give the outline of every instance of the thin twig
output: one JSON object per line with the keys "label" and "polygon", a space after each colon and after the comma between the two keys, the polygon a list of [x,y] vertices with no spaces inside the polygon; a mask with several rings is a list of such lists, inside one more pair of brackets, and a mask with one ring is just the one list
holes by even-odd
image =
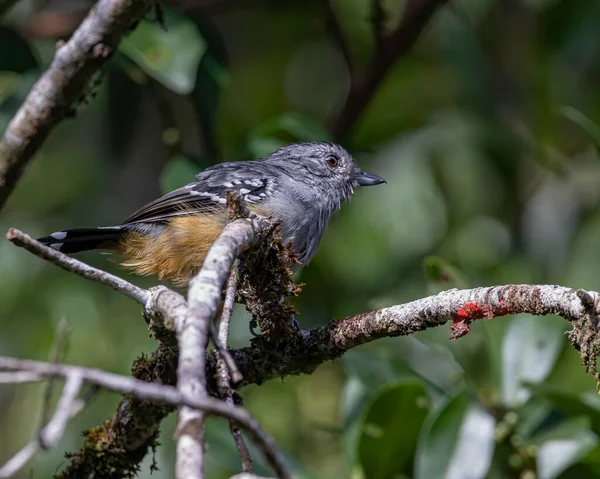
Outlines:
{"label": "thin twig", "polygon": [[[63,318],[59,322],[57,329],[53,346],[53,350],[50,355],[50,362],[58,363],[62,362],[66,351],[68,335],[69,335],[71,326],[68,320]],[[46,385],[42,405],[42,410],[40,416],[40,424],[39,428],[41,432],[48,421],[50,413],[50,404],[54,388],[55,378],[50,378]]]}
{"label": "thin twig", "polygon": [[228,341],[230,323],[235,301],[238,279],[239,260],[236,260],[230,272],[229,277],[227,282],[226,293],[219,325],[218,340],[224,345],[226,345]]}
{"label": "thin twig", "polygon": [[68,420],[79,412],[83,406],[83,401],[78,401],[77,398],[83,384],[83,376],[77,372],[67,376],[67,380],[60,398],[54,415],[46,427],[42,429],[36,440],[32,441],[21,450],[6,463],[0,470],[0,478],[8,478],[15,474],[27,464],[40,449],[47,449],[54,446],[60,439],[64,433]]}
{"label": "thin twig", "polygon": [[35,382],[39,382],[44,380],[44,378],[35,373],[27,371],[17,371],[13,372],[0,372],[0,384],[14,384]]}
{"label": "thin twig", "polygon": [[232,357],[225,343],[222,342],[217,331],[214,321],[211,321],[210,326],[210,336],[220,357],[223,359],[230,379],[234,387],[238,384],[242,382],[243,378]]}
{"label": "thin twig", "polygon": [[243,379],[243,378],[227,348],[227,344],[229,325],[235,301],[235,295],[237,287],[237,278],[238,264],[239,260],[236,260],[233,265],[228,278],[226,290],[226,294],[221,313],[221,318],[218,333],[214,321],[211,322],[211,337],[219,355],[226,366],[226,372],[229,382],[230,380],[235,388]]}
{"label": "thin twig", "polygon": [[[219,326],[218,338],[222,344],[226,345],[228,341],[229,329],[231,317],[235,301],[238,279],[239,260],[236,260],[231,270],[227,284],[226,293]],[[230,405],[234,405],[232,386],[231,369],[226,364],[226,358],[221,354],[217,361],[217,384],[220,397]],[[241,458],[242,471],[252,473],[252,458],[245,442],[239,426],[234,421],[229,421],[230,429],[233,438]],[[238,381],[233,381],[235,388],[242,380]]]}
{"label": "thin twig", "polygon": [[268,462],[272,465],[279,477],[289,478],[282,456],[278,451],[272,438],[264,431],[260,425],[248,412],[241,408],[229,405],[219,400],[207,396],[191,398],[183,394],[174,387],[155,383],[150,383],[132,378],[111,373],[101,370],[68,365],[51,363],[0,356],[0,370],[15,371],[27,371],[44,377],[59,376],[63,377],[80,376],[86,382],[127,395],[133,395],[142,399],[179,406],[184,406],[195,409],[201,409],[206,413],[231,419],[241,424],[264,453]]}
{"label": "thin twig", "polygon": [[51,262],[61,268],[74,273],[87,279],[101,283],[119,292],[145,306],[150,296],[147,290],[138,287],[118,277],[106,272],[88,265],[78,260],[68,256],[35,240],[28,235],[16,229],[10,228],[6,234],[7,239],[17,246],[21,247],[41,258]]}
{"label": "thin twig", "polygon": [[68,376],[63,391],[58,403],[54,417],[50,421],[42,430],[39,435],[39,441],[42,448],[47,449],[55,445],[64,433],[68,419],[72,416],[74,410],[79,411],[84,403],[78,403],[77,398],[83,384],[83,376],[76,374]]}

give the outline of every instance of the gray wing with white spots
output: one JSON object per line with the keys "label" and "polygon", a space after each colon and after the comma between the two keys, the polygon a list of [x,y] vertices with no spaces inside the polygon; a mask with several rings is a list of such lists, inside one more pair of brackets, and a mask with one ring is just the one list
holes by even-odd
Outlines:
{"label": "gray wing with white spots", "polygon": [[237,190],[245,201],[252,204],[258,204],[271,197],[275,187],[275,182],[262,163],[248,162],[225,163],[216,165],[201,172],[197,175],[197,181],[169,193],[160,198],[149,203],[131,215],[123,224],[155,222],[162,222],[177,216],[183,216],[202,212],[211,213],[226,206],[226,191],[231,190]]}

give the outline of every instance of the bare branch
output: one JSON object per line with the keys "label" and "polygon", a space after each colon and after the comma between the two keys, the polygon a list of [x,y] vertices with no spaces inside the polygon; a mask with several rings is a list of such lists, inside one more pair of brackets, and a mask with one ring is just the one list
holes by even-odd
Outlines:
{"label": "bare branch", "polygon": [[228,340],[230,322],[235,302],[238,278],[239,261],[237,259],[231,270],[227,283],[226,293],[219,326],[218,338],[223,345],[226,345]]}
{"label": "bare branch", "polygon": [[[95,369],[29,360],[0,356],[0,370],[13,371],[28,371],[43,377],[59,376],[68,378],[73,377],[79,377],[86,382],[114,391],[152,401],[202,410],[208,414],[220,416],[234,420],[247,430],[250,436],[264,452],[268,460],[274,467],[280,477],[288,477],[283,460],[274,443],[273,439],[265,432],[257,421],[241,408],[228,405],[222,401],[205,396],[191,398],[182,393],[175,387],[148,382]],[[139,431],[131,431],[134,435]]]}
{"label": "bare branch", "polygon": [[[552,314],[561,316],[576,325],[582,322],[597,323],[597,293],[550,285],[508,285],[464,290],[453,290],[409,303],[362,314],[288,337],[274,348],[272,343],[262,337],[255,339],[251,347],[230,351],[244,379],[240,387],[249,384],[261,384],[270,379],[279,379],[290,375],[311,374],[323,363],[337,358],[351,348],[380,338],[407,335],[452,321],[456,323],[454,330],[461,331],[473,319],[521,313],[541,315]],[[76,478],[98,464],[105,467],[122,462],[134,452],[139,459],[132,463],[132,467],[140,461],[144,451],[149,447],[160,423],[172,409],[134,398],[125,398],[97,443],[91,439],[77,456],[77,465],[60,477]],[[175,352],[162,344],[151,358],[141,358],[133,368],[134,375],[147,381],[159,381],[165,384],[174,384],[176,363],[173,359]],[[151,290],[156,309],[175,313],[185,311],[185,300],[178,294],[163,287]],[[210,390],[216,394],[217,385],[209,381],[217,377],[216,352],[208,352],[207,357],[207,375]],[[165,328],[157,322],[152,328]]]}
{"label": "bare branch", "polygon": [[0,384],[14,384],[34,382],[39,382],[45,379],[44,378],[35,373],[27,371],[17,371],[13,372],[0,372]]}
{"label": "bare branch", "polygon": [[4,204],[20,178],[25,167],[56,125],[66,117],[72,116],[74,106],[84,95],[90,81],[103,65],[112,57],[122,37],[132,29],[135,24],[155,2],[154,0],[100,0],[66,43],[58,48],[54,58],[48,70],[43,73],[8,126],[0,142],[0,210]]}
{"label": "bare branch", "polygon": [[[205,358],[210,329],[210,322],[214,321],[221,299],[222,290],[234,262],[239,255],[250,247],[256,237],[255,232],[264,229],[265,222],[259,217],[252,219],[239,219],[228,224],[210,249],[199,273],[191,280],[188,293],[188,311],[185,320],[176,326],[179,344],[178,387],[182,394],[196,398],[206,397],[206,373]],[[176,478],[202,478],[204,448],[203,441],[203,411],[182,407],[179,411],[179,417],[176,431],[177,445]],[[276,470],[283,477],[290,477],[285,469]]]}
{"label": "bare branch", "polygon": [[74,273],[84,278],[101,283],[119,292],[143,305],[145,305],[149,298],[149,292],[134,285],[116,276],[88,265],[78,260],[68,256],[35,240],[28,235],[16,229],[11,228],[7,233],[6,238],[17,246],[25,248],[28,251],[41,258],[51,262],[61,268]]}
{"label": "bare branch", "polygon": [[[218,337],[221,343],[226,346],[228,338],[230,322],[235,300],[238,278],[239,259],[233,265],[227,284],[226,294],[219,327]],[[236,386],[240,383],[243,378],[239,372],[236,365],[235,370],[239,375],[239,380],[233,379],[233,374],[230,367],[227,363],[228,359],[219,351],[219,357],[217,360],[217,385],[219,396],[230,405],[234,404],[233,397],[232,382]],[[243,437],[240,429],[238,425],[230,420],[230,430],[241,458],[242,468],[243,472],[252,473],[252,458]],[[226,352],[235,366],[235,364],[228,351]]]}
{"label": "bare branch", "polygon": [[210,330],[209,331],[211,339],[213,342],[216,349],[226,368],[225,374],[227,375],[228,379],[232,383],[234,387],[241,382],[243,378],[235,363],[232,356],[227,348],[226,344],[222,343],[213,320],[209,325]]}
{"label": "bare branch", "polygon": [[[326,325],[289,338],[274,351],[270,345],[261,338],[255,338],[252,347],[232,351],[233,357],[244,378],[243,384],[260,384],[269,379],[301,374],[311,374],[320,364],[337,358],[350,349],[383,337],[405,336],[453,321],[451,333],[453,339],[467,333],[470,322],[477,319],[524,313],[536,315],[559,315],[573,323],[589,317],[597,317],[599,311],[593,298],[599,297],[598,292],[578,290],[554,285],[508,285],[477,288],[469,290],[451,290],[412,302],[362,314]],[[210,361],[211,375],[216,369],[214,357]]]}
{"label": "bare branch", "polygon": [[47,426],[42,429],[37,440],[31,442],[20,451],[0,469],[0,478],[5,478],[10,477],[15,474],[27,464],[40,449],[47,449],[53,447],[60,439],[64,433],[68,420],[79,412],[83,406],[83,401],[78,401],[77,398],[83,384],[83,379],[81,375],[77,373],[67,376],[67,380],[57,406],[55,414]]}
{"label": "bare branch", "polygon": [[73,416],[73,411],[80,411],[83,404],[82,402],[77,403],[77,398],[83,384],[83,377],[75,373],[75,374],[68,376],[63,392],[59,400],[54,417],[50,421],[47,426],[42,429],[39,436],[39,441],[42,448],[47,449],[53,447],[63,435],[68,419]]}
{"label": "bare branch", "polygon": [[[69,321],[65,319],[61,319],[58,324],[52,351],[50,361],[56,363],[62,362],[66,349],[68,336],[70,332],[70,325]],[[44,426],[47,424],[50,412],[50,403],[54,389],[54,378],[50,378],[46,386],[42,406],[42,411],[40,415],[40,432],[42,431]]]}

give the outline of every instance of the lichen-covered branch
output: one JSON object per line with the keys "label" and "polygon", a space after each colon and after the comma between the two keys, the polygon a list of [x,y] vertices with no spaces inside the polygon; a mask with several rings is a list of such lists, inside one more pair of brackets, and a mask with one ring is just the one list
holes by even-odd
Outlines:
{"label": "lichen-covered branch", "polygon": [[[249,384],[260,384],[270,379],[312,373],[321,363],[338,358],[349,349],[379,338],[407,335],[452,321],[450,336],[456,338],[467,334],[472,322],[479,319],[521,313],[562,316],[574,325],[569,338],[579,351],[586,367],[596,375],[595,362],[599,348],[598,334],[599,294],[555,285],[505,285],[463,290],[451,290],[412,302],[354,316],[308,331],[283,335],[274,341],[266,335],[254,339],[250,347],[230,351],[244,380],[239,387]],[[148,291],[145,314],[151,328],[160,343],[156,352],[150,357],[139,358],[133,366],[133,376],[146,382],[172,385],[176,383],[178,348],[174,333],[192,318],[213,318],[231,265],[236,256],[256,239],[261,218],[236,220],[227,226],[225,237],[229,239],[216,245],[213,257],[207,259],[208,267],[202,281],[191,287],[189,300],[162,286]],[[148,449],[154,446],[160,423],[175,407],[170,403],[159,403],[129,394],[120,404],[114,417],[101,426],[89,432],[83,449],[71,458],[71,464],[60,477],[84,477],[92,473],[105,477],[124,477],[135,472]],[[218,395],[217,353],[213,351],[200,358],[195,355],[193,364],[198,366],[201,380],[211,395]],[[193,341],[204,352],[208,332],[204,331]],[[245,275],[251,275],[252,250],[244,260]],[[207,395],[193,395],[195,401],[213,401]],[[250,300],[260,303],[260,297],[256,295]],[[259,246],[256,253],[259,257],[264,253]],[[281,471],[276,468],[277,474],[287,477]],[[276,251],[281,245],[271,244]],[[282,287],[287,276],[282,275]]]}
{"label": "lichen-covered branch", "polygon": [[[221,299],[223,288],[234,262],[239,255],[250,247],[256,237],[256,233],[264,229],[265,223],[259,216],[253,219],[238,219],[229,224],[211,247],[200,271],[190,282],[188,294],[188,309],[185,319],[176,325],[179,347],[179,362],[177,372],[178,379],[177,388],[184,395],[195,398],[207,397],[205,367],[205,361],[210,331],[210,324],[215,318]],[[204,414],[202,410],[184,406],[179,409],[178,422],[175,435],[177,440],[176,478],[180,479],[189,478],[203,479],[204,436]],[[273,462],[279,477],[290,477],[285,469],[278,469],[279,463]]]}
{"label": "lichen-covered branch", "polygon": [[[198,397],[191,397],[172,386],[147,382],[95,369],[0,356],[0,370],[17,371],[29,371],[43,377],[52,377],[59,376],[67,379],[63,395],[59,401],[55,415],[40,435],[40,445],[45,446],[54,444],[61,436],[67,420],[73,413],[73,405],[84,381],[107,389],[155,402],[202,410],[207,413],[225,417],[235,421],[245,428],[258,446],[266,452],[268,460],[276,463],[276,471],[285,470],[282,460],[271,437],[265,433],[257,421],[244,410],[208,396]],[[279,477],[290,477],[283,475]]]}
{"label": "lichen-covered branch", "polygon": [[0,143],[0,210],[21,176],[24,169],[55,126],[66,117],[72,116],[76,105],[84,96],[90,82],[103,65],[112,57],[122,37],[129,32],[148,10],[155,4],[155,0],[99,0],[69,40],[58,48],[50,67],[42,75],[30,91],[26,99],[6,129]]}
{"label": "lichen-covered branch", "polygon": [[[579,290],[553,285],[530,285],[524,284],[486,287],[467,290],[451,290],[412,302],[354,316],[294,336],[283,342],[275,349],[260,338],[255,339],[251,347],[232,351],[234,359],[244,378],[243,384],[260,384],[270,379],[302,374],[311,374],[320,364],[337,358],[350,349],[383,337],[405,336],[453,321],[449,335],[453,340],[467,333],[471,322],[480,319],[522,313],[537,315],[558,315],[575,324],[578,329],[597,328],[599,309],[597,292]],[[593,356],[590,346],[595,351],[595,345],[586,344],[587,349]],[[591,359],[585,366],[592,368]],[[214,369],[214,357],[209,364]]]}

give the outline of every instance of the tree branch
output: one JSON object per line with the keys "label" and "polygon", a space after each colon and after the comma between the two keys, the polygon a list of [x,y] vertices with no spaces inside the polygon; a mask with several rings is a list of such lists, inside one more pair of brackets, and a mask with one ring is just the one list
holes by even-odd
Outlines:
{"label": "tree branch", "polygon": [[106,272],[88,265],[74,258],[68,256],[54,249],[44,245],[17,229],[11,228],[6,235],[7,239],[17,246],[22,247],[33,254],[54,264],[65,270],[72,272],[84,278],[101,283],[119,292],[141,304],[145,305],[149,298],[149,294],[147,290],[138,287],[118,277]]}
{"label": "tree branch", "polygon": [[68,420],[79,412],[83,407],[83,401],[78,401],[77,398],[83,384],[83,379],[80,374],[74,373],[68,377],[54,415],[50,421],[40,432],[38,438],[27,445],[20,451],[0,469],[0,478],[8,478],[15,474],[27,464],[40,449],[47,449],[53,447],[60,439],[64,433]]}
{"label": "tree branch", "polygon": [[[455,339],[467,333],[471,322],[478,319],[522,313],[537,315],[559,315],[576,325],[577,329],[589,326],[575,323],[580,320],[591,321],[589,327],[597,328],[597,317],[600,311],[596,298],[600,297],[597,292],[590,292],[552,285],[505,285],[463,290],[454,289],[408,303],[361,314],[314,329],[288,339],[275,350],[259,338],[249,347],[232,351],[233,356],[244,378],[243,384],[260,384],[270,379],[302,374],[311,374],[320,364],[337,358],[350,349],[383,337],[405,336],[453,321],[450,338]],[[209,364],[212,369],[216,366],[213,357]]]}
{"label": "tree branch", "polygon": [[[230,405],[234,404],[233,397],[232,382],[235,388],[243,378],[236,365],[234,370],[227,363],[228,359],[220,350],[217,359],[217,386],[219,397]],[[227,284],[226,293],[219,326],[218,338],[223,346],[226,347],[228,339],[230,322],[235,301],[238,279],[239,259],[233,265]],[[230,431],[232,435],[241,460],[243,472],[252,473],[252,458],[244,440],[239,426],[230,420]],[[227,352],[228,356],[235,366],[235,363],[227,350]],[[238,376],[234,379],[234,371]]]}
{"label": "tree branch", "polygon": [[[478,319],[521,313],[540,315],[553,314],[562,316],[575,325],[569,337],[580,352],[587,368],[595,373],[595,361],[600,344],[597,332],[600,294],[551,285],[506,285],[463,290],[452,290],[405,304],[358,315],[308,331],[282,336],[276,343],[264,335],[255,339],[250,347],[230,351],[244,379],[240,387],[247,384],[260,384],[269,379],[301,374],[311,374],[321,363],[340,357],[345,351],[378,338],[407,335],[452,321],[451,338],[456,338],[468,333],[471,322]],[[174,339],[174,330],[181,330],[181,324],[193,319],[213,317],[231,264],[236,255],[251,243],[261,229],[260,218],[233,221],[226,229],[225,241],[218,240],[214,247],[214,254],[207,258],[204,276],[190,288],[190,300],[194,305],[193,313],[182,296],[164,287],[149,289],[145,313],[151,328],[162,343],[152,357],[137,359],[132,373],[148,387],[162,387],[152,383],[174,384],[177,359],[177,345]],[[82,471],[101,471],[108,477],[120,477],[137,466],[155,439],[160,421],[173,410],[173,402],[166,401],[166,405],[155,403],[156,397],[142,394],[134,397],[126,397],[119,406],[117,414],[103,426],[90,432],[85,445],[62,477],[82,477]],[[206,353],[206,359],[193,357],[202,382],[212,394],[217,394],[217,352]],[[214,400],[204,395],[191,398],[172,388],[186,402],[179,403],[194,409],[202,406],[205,413],[220,414],[237,421],[236,417],[227,416],[224,409],[215,409]],[[115,463],[121,465],[125,459],[119,455],[125,455],[129,469],[119,469],[118,473],[113,472]],[[193,341],[204,351],[207,333]],[[127,394],[132,390],[113,388]],[[216,401],[223,407],[230,407],[227,403]],[[32,380],[41,373],[36,370]],[[81,264],[72,270],[79,272]],[[245,259],[251,261],[252,253]]]}
{"label": "tree branch", "polygon": [[[43,377],[49,377],[58,376],[67,378],[67,384],[55,416],[45,429],[42,437],[51,442],[60,438],[60,433],[64,428],[64,421],[66,417],[66,403],[72,405],[77,393],[80,389],[83,381],[114,391],[156,402],[202,410],[206,413],[224,417],[235,421],[247,430],[251,437],[264,452],[269,462],[273,463],[278,474],[285,469],[282,458],[278,452],[272,438],[264,431],[257,421],[241,408],[229,405],[222,401],[208,397],[190,397],[171,386],[147,382],[95,369],[0,356],[0,370],[13,371],[28,371]],[[284,475],[280,477],[290,477]]]}
{"label": "tree branch", "polygon": [[[206,385],[206,369],[205,360],[211,323],[215,318],[225,283],[234,262],[239,255],[250,247],[256,237],[254,232],[264,230],[265,221],[257,217],[252,220],[237,220],[229,224],[211,247],[200,271],[190,282],[188,297],[188,311],[183,321],[176,325],[179,343],[178,388],[182,394],[201,399],[207,396]],[[185,406],[180,408],[176,433],[177,447],[176,475],[178,479],[203,477],[204,429],[204,416],[203,411]],[[279,477],[290,477],[285,468],[277,470]]]}
{"label": "tree branch", "polygon": [[43,73],[8,126],[0,142],[0,210],[20,178],[25,167],[53,129],[65,118],[73,115],[74,105],[82,100],[90,82],[102,66],[112,57],[120,41],[154,4],[154,0],[99,0],[72,36],[68,42],[58,48],[54,58],[48,70]]}

